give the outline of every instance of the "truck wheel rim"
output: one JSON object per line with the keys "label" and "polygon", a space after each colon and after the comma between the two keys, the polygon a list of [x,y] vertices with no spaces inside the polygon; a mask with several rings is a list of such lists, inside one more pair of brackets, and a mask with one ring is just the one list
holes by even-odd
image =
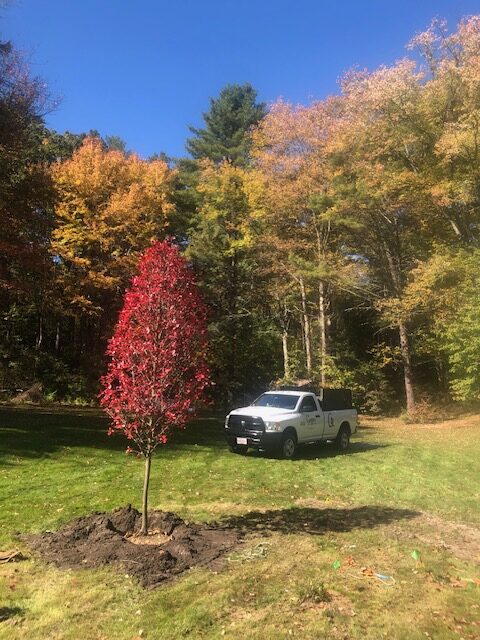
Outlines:
{"label": "truck wheel rim", "polygon": [[288,438],[284,443],[284,453],[286,457],[290,457],[294,454],[295,445],[292,439]]}
{"label": "truck wheel rim", "polygon": [[342,448],[347,448],[349,440],[348,435],[346,432],[343,432],[342,436],[341,441]]}

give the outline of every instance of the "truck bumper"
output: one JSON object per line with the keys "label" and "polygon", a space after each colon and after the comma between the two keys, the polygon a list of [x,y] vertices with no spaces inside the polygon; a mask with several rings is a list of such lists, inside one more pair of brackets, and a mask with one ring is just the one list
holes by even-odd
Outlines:
{"label": "truck bumper", "polygon": [[247,440],[247,446],[251,448],[267,450],[275,450],[279,448],[282,442],[283,433],[279,432],[268,432],[264,431],[258,432],[250,432],[239,434],[234,434],[225,429],[225,437],[228,444],[231,447],[238,445],[242,445],[238,443],[237,438],[243,438]]}

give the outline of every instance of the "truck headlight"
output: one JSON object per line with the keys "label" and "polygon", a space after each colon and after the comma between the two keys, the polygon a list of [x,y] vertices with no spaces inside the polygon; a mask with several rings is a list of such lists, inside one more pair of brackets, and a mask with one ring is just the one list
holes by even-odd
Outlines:
{"label": "truck headlight", "polygon": [[281,424],[275,422],[265,421],[265,425],[266,431],[274,431],[276,432],[281,431]]}

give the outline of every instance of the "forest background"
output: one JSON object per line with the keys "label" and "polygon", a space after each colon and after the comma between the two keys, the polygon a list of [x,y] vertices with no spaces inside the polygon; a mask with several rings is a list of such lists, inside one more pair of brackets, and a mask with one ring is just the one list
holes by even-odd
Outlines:
{"label": "forest background", "polygon": [[54,105],[42,81],[31,73],[20,53],[8,41],[0,44],[0,384],[5,400],[40,381],[47,401],[95,402],[99,378],[105,367],[105,348],[140,253],[155,240],[173,236],[191,262],[209,310],[210,361],[215,381],[213,395],[218,404],[244,403],[275,381],[309,377],[326,386],[351,386],[360,409],[373,413],[406,411],[418,415],[432,404],[480,399],[480,157],[480,15],[462,20],[454,32],[438,19],[409,43],[409,55],[393,65],[368,71],[351,71],[343,77],[339,94],[304,106],[278,101],[266,108],[250,84],[226,86],[203,115],[204,127],[193,128],[186,147],[190,157],[172,159],[161,154],[142,160],[116,136],[101,138],[97,132],[59,134],[45,126],[45,115]]}

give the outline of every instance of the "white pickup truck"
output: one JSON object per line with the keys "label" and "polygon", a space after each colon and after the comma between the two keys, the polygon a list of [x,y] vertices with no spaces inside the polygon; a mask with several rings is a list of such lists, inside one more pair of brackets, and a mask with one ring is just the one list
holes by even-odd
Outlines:
{"label": "white pickup truck", "polygon": [[312,392],[287,390],[265,392],[249,406],[233,410],[227,416],[225,422],[225,437],[232,452],[245,453],[249,447],[278,453],[284,458],[292,458],[296,451],[297,445],[322,441],[335,441],[340,451],[345,451],[349,446],[351,434],[355,433],[357,428],[357,412],[352,406],[351,391],[343,389],[322,389],[319,397]]}

